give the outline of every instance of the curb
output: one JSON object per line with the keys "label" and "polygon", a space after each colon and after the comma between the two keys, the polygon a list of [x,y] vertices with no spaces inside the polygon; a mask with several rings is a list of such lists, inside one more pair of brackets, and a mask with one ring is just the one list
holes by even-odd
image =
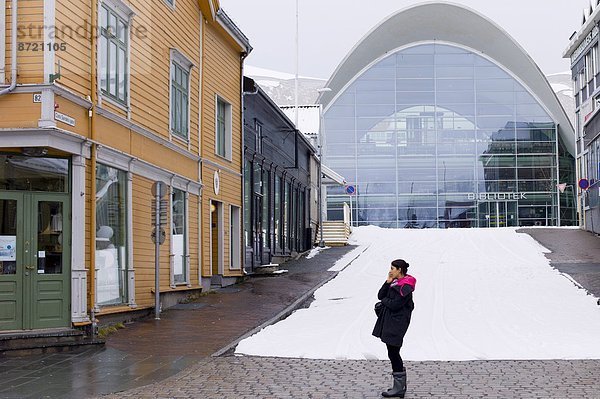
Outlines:
{"label": "curb", "polygon": [[268,326],[276,323],[286,318],[296,310],[320,288],[333,279],[342,271],[352,263],[366,251],[370,247],[365,245],[365,248],[347,263],[340,271],[332,272],[333,274],[327,277],[300,297],[287,307],[270,319],[246,333],[224,347],[212,354],[211,357],[218,357],[222,355],[238,345],[239,342],[255,334]]}

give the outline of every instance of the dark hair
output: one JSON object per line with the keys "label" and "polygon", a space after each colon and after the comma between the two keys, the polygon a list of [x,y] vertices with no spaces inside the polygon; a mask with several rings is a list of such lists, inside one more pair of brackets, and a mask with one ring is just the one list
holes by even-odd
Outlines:
{"label": "dark hair", "polygon": [[407,274],[408,266],[409,268],[409,263],[401,259],[397,259],[393,261],[392,260],[391,265],[394,267],[401,270],[402,274],[405,275]]}

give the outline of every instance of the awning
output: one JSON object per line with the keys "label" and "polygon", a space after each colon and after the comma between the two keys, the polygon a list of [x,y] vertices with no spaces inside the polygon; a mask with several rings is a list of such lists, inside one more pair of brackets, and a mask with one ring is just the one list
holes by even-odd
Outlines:
{"label": "awning", "polygon": [[325,165],[321,164],[321,169],[323,174],[323,178],[322,183],[325,184],[330,185],[335,184],[343,186],[346,185],[346,181],[344,177],[340,175]]}

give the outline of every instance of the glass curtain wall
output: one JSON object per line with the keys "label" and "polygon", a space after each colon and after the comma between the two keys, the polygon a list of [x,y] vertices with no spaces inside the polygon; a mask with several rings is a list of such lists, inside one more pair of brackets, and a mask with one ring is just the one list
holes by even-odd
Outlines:
{"label": "glass curtain wall", "polygon": [[[426,44],[404,49],[377,62],[349,85],[324,113],[324,162],[357,188],[353,218],[359,226],[371,224],[386,227],[424,228],[429,227],[489,227],[539,225],[556,225],[560,215],[562,225],[575,223],[573,203],[559,197],[556,187],[558,181],[557,170],[561,171],[560,182],[574,184],[574,161],[560,142],[554,121],[532,95],[516,80],[496,64],[468,50],[450,45]],[[328,189],[327,200],[328,219],[342,219],[343,203],[350,200],[341,187]]]}

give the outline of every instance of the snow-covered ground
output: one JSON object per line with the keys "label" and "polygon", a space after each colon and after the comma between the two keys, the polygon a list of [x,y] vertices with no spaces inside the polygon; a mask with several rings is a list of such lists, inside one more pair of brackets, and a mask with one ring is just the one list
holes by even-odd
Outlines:
{"label": "snow-covered ground", "polygon": [[353,251],[353,257],[360,255],[334,279],[315,292],[315,299],[308,308],[296,311],[288,318],[242,341],[236,349],[236,354],[327,359],[387,359],[385,345],[370,334],[376,318],[373,309],[377,292],[386,277],[391,259],[402,258],[410,263],[409,273],[416,277],[415,311],[401,352],[405,360],[544,359],[600,359],[600,308],[596,299],[550,266],[543,253],[548,251],[526,234],[516,233],[515,229],[455,229],[441,230],[385,229],[369,226],[353,229],[352,243],[361,246]]}

